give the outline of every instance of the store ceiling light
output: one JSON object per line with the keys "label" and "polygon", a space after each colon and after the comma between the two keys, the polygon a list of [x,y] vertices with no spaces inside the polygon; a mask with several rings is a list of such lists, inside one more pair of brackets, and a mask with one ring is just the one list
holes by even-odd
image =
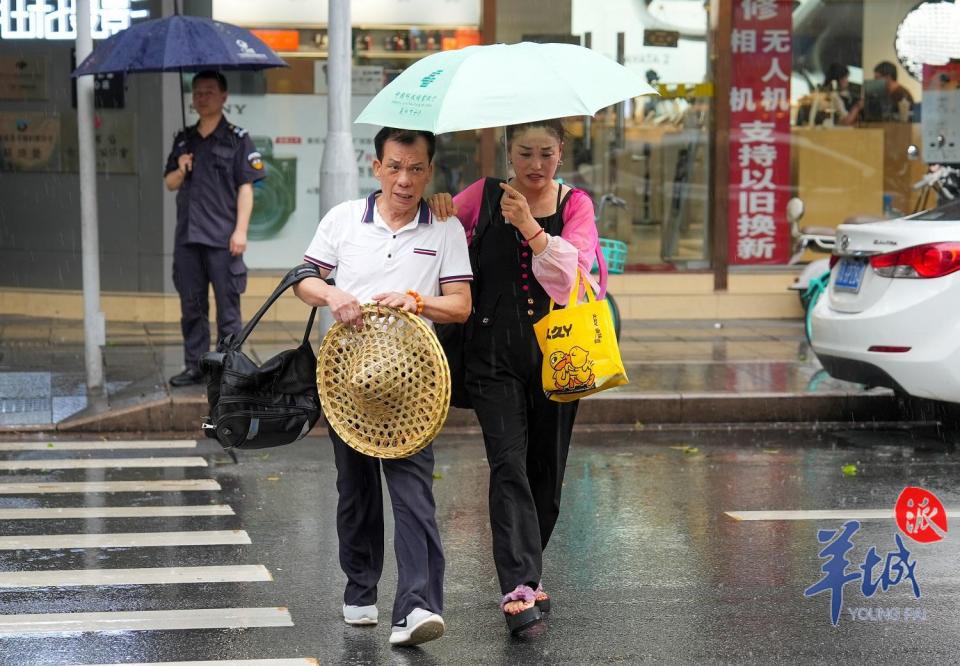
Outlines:
{"label": "store ceiling light", "polygon": [[898,27],[895,42],[895,48],[899,61],[915,80],[922,80],[922,68],[924,64],[939,65],[945,64],[953,58],[960,58],[960,43],[957,39],[957,35],[960,30],[960,8],[951,0],[931,0],[921,3],[908,13]]}

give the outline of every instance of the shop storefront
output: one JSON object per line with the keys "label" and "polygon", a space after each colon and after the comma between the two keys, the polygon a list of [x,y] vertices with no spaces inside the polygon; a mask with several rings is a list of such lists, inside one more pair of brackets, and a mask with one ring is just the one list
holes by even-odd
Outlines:
{"label": "shop storefront", "polygon": [[[619,60],[662,89],[662,98],[633,100],[590,119],[575,118],[568,121],[569,138],[561,178],[590,191],[598,205],[601,236],[623,244],[616,261],[628,271],[708,269],[709,265],[708,226],[710,93],[707,52],[708,26],[706,7],[700,2],[641,2],[610,0],[602,13],[588,0],[566,2],[495,3],[498,41],[564,41],[585,44]],[[259,192],[251,229],[251,266],[276,269],[289,262],[289,244],[303,245],[314,229],[318,215],[318,175],[325,124],[326,4],[214,1],[213,17],[253,29],[291,64],[290,69],[231,76],[230,118],[250,130],[265,156],[270,177]],[[450,0],[442,3],[405,2],[392,5],[373,1],[352,3],[354,71],[352,108],[357,114],[375,93],[412,61],[436,51],[480,43],[484,2],[477,0]],[[479,131],[439,136],[433,190],[456,192],[483,174],[505,175],[501,136],[497,131],[492,159],[483,160]],[[375,188],[371,167],[374,127],[354,125],[361,195]]]}
{"label": "shop storefront", "polygon": [[[831,228],[853,215],[893,215],[914,209],[912,185],[927,169],[925,162],[955,162],[955,71],[952,34],[940,35],[938,27],[951,24],[955,4],[904,0],[603,0],[601,12],[594,0],[448,0],[352,1],[353,109],[355,114],[409,63],[430,53],[488,41],[565,41],[584,44],[624,63],[659,88],[660,97],[634,99],[588,118],[569,118],[562,179],[589,191],[597,205],[600,236],[618,244],[624,277],[617,279],[618,292],[636,297],[625,316],[648,316],[667,276],[687,276],[678,291],[756,294],[744,276],[763,276],[779,299],[798,267],[789,265],[794,239],[785,214],[788,198],[799,195],[806,204],[805,224]],[[227,117],[250,132],[263,155],[269,178],[257,191],[247,259],[250,266],[274,274],[297,260],[319,218],[319,169],[326,129],[327,2],[210,0],[185,3],[184,10],[251,28],[285,58],[291,67],[262,73],[231,73]],[[39,5],[29,0],[0,0],[5,33],[0,36],[0,194],[3,198],[0,276],[7,287],[79,288],[76,207],[42,194],[75,188],[75,136],[68,83],[71,43],[12,35],[14,11]],[[102,190],[112,205],[101,208],[101,234],[114,260],[105,270],[104,288],[170,292],[168,262],[172,224],[171,199],[163,194],[159,171],[169,145],[172,114],[179,123],[180,97],[158,74],[105,83],[98,110]],[[476,131],[439,136],[434,189],[456,192],[481,175],[506,175],[501,143]],[[353,126],[361,194],[376,188],[371,169],[374,126]],[[126,2],[129,21],[171,12],[172,1]],[[62,263],[57,284],[42,280],[25,262],[29,256]],[[69,230],[51,251],[51,232],[28,221],[38,215]],[[919,161],[906,157],[909,145],[921,146]],[[794,311],[780,306],[770,316],[790,316]],[[728,316],[753,316],[744,308]]]}

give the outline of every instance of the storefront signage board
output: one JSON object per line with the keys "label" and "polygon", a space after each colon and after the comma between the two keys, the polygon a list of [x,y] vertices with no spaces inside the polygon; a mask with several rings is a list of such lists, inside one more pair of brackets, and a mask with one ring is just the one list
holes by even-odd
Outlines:
{"label": "storefront signage board", "polygon": [[[129,111],[119,110],[100,109],[96,112],[94,142],[97,172],[103,174],[137,174],[136,123],[136,115]],[[69,113],[62,116],[62,171],[79,172],[78,134],[76,113]]]}
{"label": "storefront signage board", "polygon": [[2,111],[0,115],[0,171],[19,172],[41,172],[60,171],[60,119],[57,114],[33,111]]}
{"label": "storefront signage board", "polygon": [[0,56],[0,100],[20,101],[39,100],[44,100],[48,98],[47,81],[47,62],[45,58],[35,57]]}
{"label": "storefront signage board", "polygon": [[790,82],[792,67],[792,2],[788,0],[740,0],[734,4],[732,32],[732,81],[729,97],[731,107],[728,257],[731,265],[785,264],[790,254],[790,230],[785,214],[786,204],[790,197]]}
{"label": "storefront signage board", "polygon": [[656,30],[650,30],[648,29],[643,32],[644,38],[644,46],[649,46],[671,48],[677,48],[680,37],[680,31]]}

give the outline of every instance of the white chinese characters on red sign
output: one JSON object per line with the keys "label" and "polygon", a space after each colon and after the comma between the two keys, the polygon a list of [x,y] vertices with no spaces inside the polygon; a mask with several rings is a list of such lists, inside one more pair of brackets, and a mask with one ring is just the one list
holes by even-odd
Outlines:
{"label": "white chinese characters on red sign", "polygon": [[734,4],[733,29],[731,34],[732,82],[729,94],[731,118],[729,237],[729,260],[731,264],[785,264],[789,255],[790,236],[785,211],[790,185],[789,122],[790,78],[792,67],[792,3],[788,0],[737,0]]}

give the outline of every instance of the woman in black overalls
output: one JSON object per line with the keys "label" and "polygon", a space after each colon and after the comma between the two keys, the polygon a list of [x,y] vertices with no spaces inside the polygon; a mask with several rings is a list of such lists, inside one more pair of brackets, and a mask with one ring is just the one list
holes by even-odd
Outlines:
{"label": "woman in black overalls", "polygon": [[[545,398],[541,377],[542,358],[532,325],[548,312],[550,299],[545,284],[560,303],[566,301],[579,265],[590,266],[597,244],[592,202],[586,194],[554,182],[563,144],[563,127],[558,119],[507,128],[508,150],[516,176],[507,184],[487,178],[478,212],[477,183],[454,199],[466,227],[476,218],[470,250],[475,272],[474,314],[465,345],[466,388],[482,428],[490,471],[489,507],[495,561],[502,593],[501,607],[511,631],[518,632],[540,621],[551,601],[541,588],[542,555],[558,518],[562,480],[578,403],[556,403]],[[541,263],[534,276],[534,254]],[[552,257],[549,268],[541,268],[548,255]]]}

